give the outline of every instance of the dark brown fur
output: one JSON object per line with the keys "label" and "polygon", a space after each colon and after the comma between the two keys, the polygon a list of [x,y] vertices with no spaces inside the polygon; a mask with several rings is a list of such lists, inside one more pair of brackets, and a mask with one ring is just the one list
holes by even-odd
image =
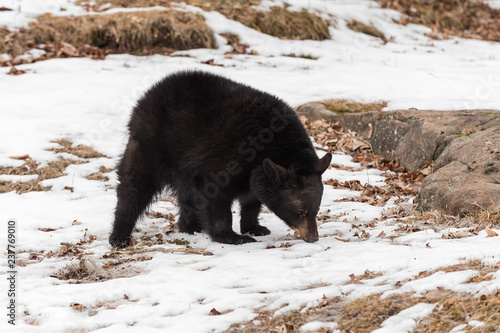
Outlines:
{"label": "dark brown fur", "polygon": [[118,200],[110,243],[117,248],[128,245],[136,221],[157,194],[166,188],[176,195],[180,206],[179,231],[190,233],[206,231],[214,241],[232,244],[238,244],[255,241],[252,237],[236,234],[232,229],[231,205],[236,198],[241,204],[241,234],[250,233],[256,236],[269,234],[269,230],[257,222],[262,203],[267,206],[290,226],[298,230],[306,241],[316,241],[318,237],[315,218],[320,205],[323,188],[321,175],[330,164],[331,154],[319,159],[303,126],[293,110],[281,100],[268,94],[213,74],[194,71],[178,73],[168,76],[151,88],[139,101],[132,114],[129,124],[130,138],[118,168],[119,185],[117,191]]}

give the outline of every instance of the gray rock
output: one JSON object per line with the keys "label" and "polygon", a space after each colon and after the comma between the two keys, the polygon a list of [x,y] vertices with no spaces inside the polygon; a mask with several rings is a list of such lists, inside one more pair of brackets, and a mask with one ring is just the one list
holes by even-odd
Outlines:
{"label": "gray rock", "polygon": [[417,173],[426,166],[434,162],[434,173],[425,178],[417,198],[417,204],[424,210],[436,209],[447,214],[467,214],[482,208],[500,207],[500,112],[485,110],[457,111],[426,111],[414,110],[354,113],[334,113],[328,110],[320,103],[309,103],[298,108],[297,113],[313,119],[325,119],[336,122],[356,132],[371,144],[375,152],[388,160],[398,159],[400,164],[410,172]]}
{"label": "gray rock", "polygon": [[417,200],[419,206],[425,210],[436,209],[451,214],[465,214],[479,210],[493,208],[500,209],[500,121],[497,125],[467,136],[457,138],[447,145],[435,162],[435,172],[424,179]]}

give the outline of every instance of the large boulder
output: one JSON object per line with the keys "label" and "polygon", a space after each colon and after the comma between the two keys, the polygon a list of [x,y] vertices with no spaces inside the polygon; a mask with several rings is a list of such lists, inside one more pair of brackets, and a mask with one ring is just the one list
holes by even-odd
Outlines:
{"label": "large boulder", "polygon": [[436,209],[447,214],[467,214],[480,209],[495,207],[500,209],[500,112],[480,110],[462,111],[428,111],[412,110],[377,112],[347,113],[336,113],[329,111],[322,103],[308,103],[298,108],[297,113],[313,119],[325,119],[336,122],[356,132],[371,144],[374,152],[389,160],[398,159],[399,163],[410,172],[415,173],[434,162],[434,173],[425,178],[417,198],[417,204],[424,210]]}
{"label": "large boulder", "polygon": [[422,184],[417,200],[418,204],[424,209],[436,209],[453,214],[466,214],[478,210],[495,208],[500,210],[500,121],[495,126],[478,131],[467,136],[457,138],[447,145],[435,162],[435,172],[427,177]]}

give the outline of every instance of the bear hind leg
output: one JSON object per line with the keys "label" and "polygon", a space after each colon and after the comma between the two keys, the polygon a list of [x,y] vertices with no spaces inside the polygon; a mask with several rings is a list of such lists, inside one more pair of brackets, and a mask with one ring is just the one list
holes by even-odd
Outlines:
{"label": "bear hind leg", "polygon": [[151,202],[154,196],[160,192],[162,188],[162,184],[158,176],[154,173],[155,168],[150,165],[151,161],[147,159],[147,153],[143,153],[135,140],[130,139],[117,171],[120,183],[117,188],[117,196],[118,200],[115,212],[115,218],[111,235],[110,234],[109,241],[112,246],[120,248],[130,245],[131,235],[137,220]]}

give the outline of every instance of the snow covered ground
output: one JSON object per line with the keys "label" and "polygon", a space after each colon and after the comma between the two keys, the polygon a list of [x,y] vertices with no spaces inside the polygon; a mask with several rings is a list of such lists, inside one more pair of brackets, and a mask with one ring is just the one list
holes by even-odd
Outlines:
{"label": "snow covered ground", "polygon": [[[329,98],[350,98],[360,101],[388,100],[388,109],[500,109],[500,44],[455,38],[439,41],[426,38],[427,28],[413,25],[401,26],[392,22],[399,14],[369,1],[294,1],[290,9],[318,10],[337,21],[331,29],[332,40],[319,42],[282,40],[256,32],[215,12],[203,13],[207,23],[217,33],[235,33],[259,55],[234,55],[229,59],[223,54],[232,48],[218,35],[219,49],[176,52],[190,57],[112,55],[101,61],[86,59],[57,59],[19,66],[28,73],[18,76],[6,75],[10,68],[0,68],[0,165],[20,166],[23,162],[9,157],[27,154],[44,164],[60,156],[44,149],[57,146],[51,140],[69,138],[76,144],[90,145],[110,158],[89,159],[89,163],[69,166],[64,176],[42,182],[53,187],[50,192],[10,193],[0,194],[0,220],[17,219],[17,251],[60,251],[61,242],[75,243],[92,235],[98,238],[83,250],[86,261],[100,265],[107,262],[102,256],[110,251],[107,238],[114,214],[116,174],[108,173],[109,182],[101,182],[84,178],[101,166],[114,167],[124,147],[128,117],[132,106],[144,90],[161,77],[178,70],[196,68],[220,74],[279,96],[293,106]],[[370,236],[357,238],[355,225],[370,222],[395,205],[393,200],[384,207],[375,207],[364,203],[335,201],[360,194],[326,187],[321,210],[336,217],[319,226],[321,241],[311,244],[293,239],[286,225],[271,213],[263,212],[261,222],[271,230],[271,235],[259,238],[259,243],[231,246],[211,242],[206,235],[168,234],[165,239],[186,239],[193,248],[209,251],[215,255],[150,252],[151,260],[130,263],[128,276],[95,283],[73,284],[50,277],[71,262],[78,264],[78,259],[56,256],[39,261],[26,252],[17,255],[28,264],[18,268],[18,329],[24,332],[75,332],[79,329],[96,332],[221,332],[234,323],[251,320],[256,309],[278,309],[282,311],[317,305],[324,295],[328,297],[346,295],[351,299],[377,293],[422,292],[440,287],[451,290],[489,293],[500,288],[500,272],[494,272],[492,280],[465,284],[474,271],[448,273],[440,272],[395,288],[397,282],[418,276],[419,272],[474,259],[490,264],[498,262],[500,254],[500,237],[488,237],[484,230],[475,236],[458,239],[441,239],[442,231],[426,230],[394,238],[396,226],[389,220],[364,227]],[[0,24],[13,28],[25,26],[34,16],[48,11],[58,15],[84,15],[84,11],[67,0],[5,0],[1,5],[22,10],[0,13]],[[379,170],[347,171],[332,169],[323,178],[343,181],[357,179],[364,183],[383,184],[384,178]],[[405,327],[410,330],[416,319],[429,313],[433,307],[421,306],[405,310],[383,324],[380,332],[399,332],[397,323],[405,321]],[[383,45],[380,40],[346,29],[348,18],[372,23],[395,41]],[[162,219],[145,218],[136,237],[153,237],[169,224]],[[7,301],[6,260],[1,260],[0,301],[3,309]],[[350,274],[360,275],[366,270],[383,274],[362,284],[351,283]],[[176,208],[170,201],[158,201],[150,210],[176,214]],[[345,155],[334,155],[333,164],[361,167]],[[282,56],[290,53],[319,57],[315,60]],[[2,222],[0,245],[6,246],[6,225]],[[13,331],[4,318],[0,322],[0,331]],[[210,59],[224,67],[200,64]],[[71,302],[86,306],[81,312],[72,307]],[[194,7],[178,5],[184,10],[202,12]],[[263,1],[264,7],[282,1]],[[209,316],[214,308],[223,315]],[[13,180],[27,180],[29,176],[18,176]],[[65,186],[74,187],[74,192],[63,190]],[[38,228],[54,228],[50,233]],[[387,237],[377,237],[383,230]]]}

